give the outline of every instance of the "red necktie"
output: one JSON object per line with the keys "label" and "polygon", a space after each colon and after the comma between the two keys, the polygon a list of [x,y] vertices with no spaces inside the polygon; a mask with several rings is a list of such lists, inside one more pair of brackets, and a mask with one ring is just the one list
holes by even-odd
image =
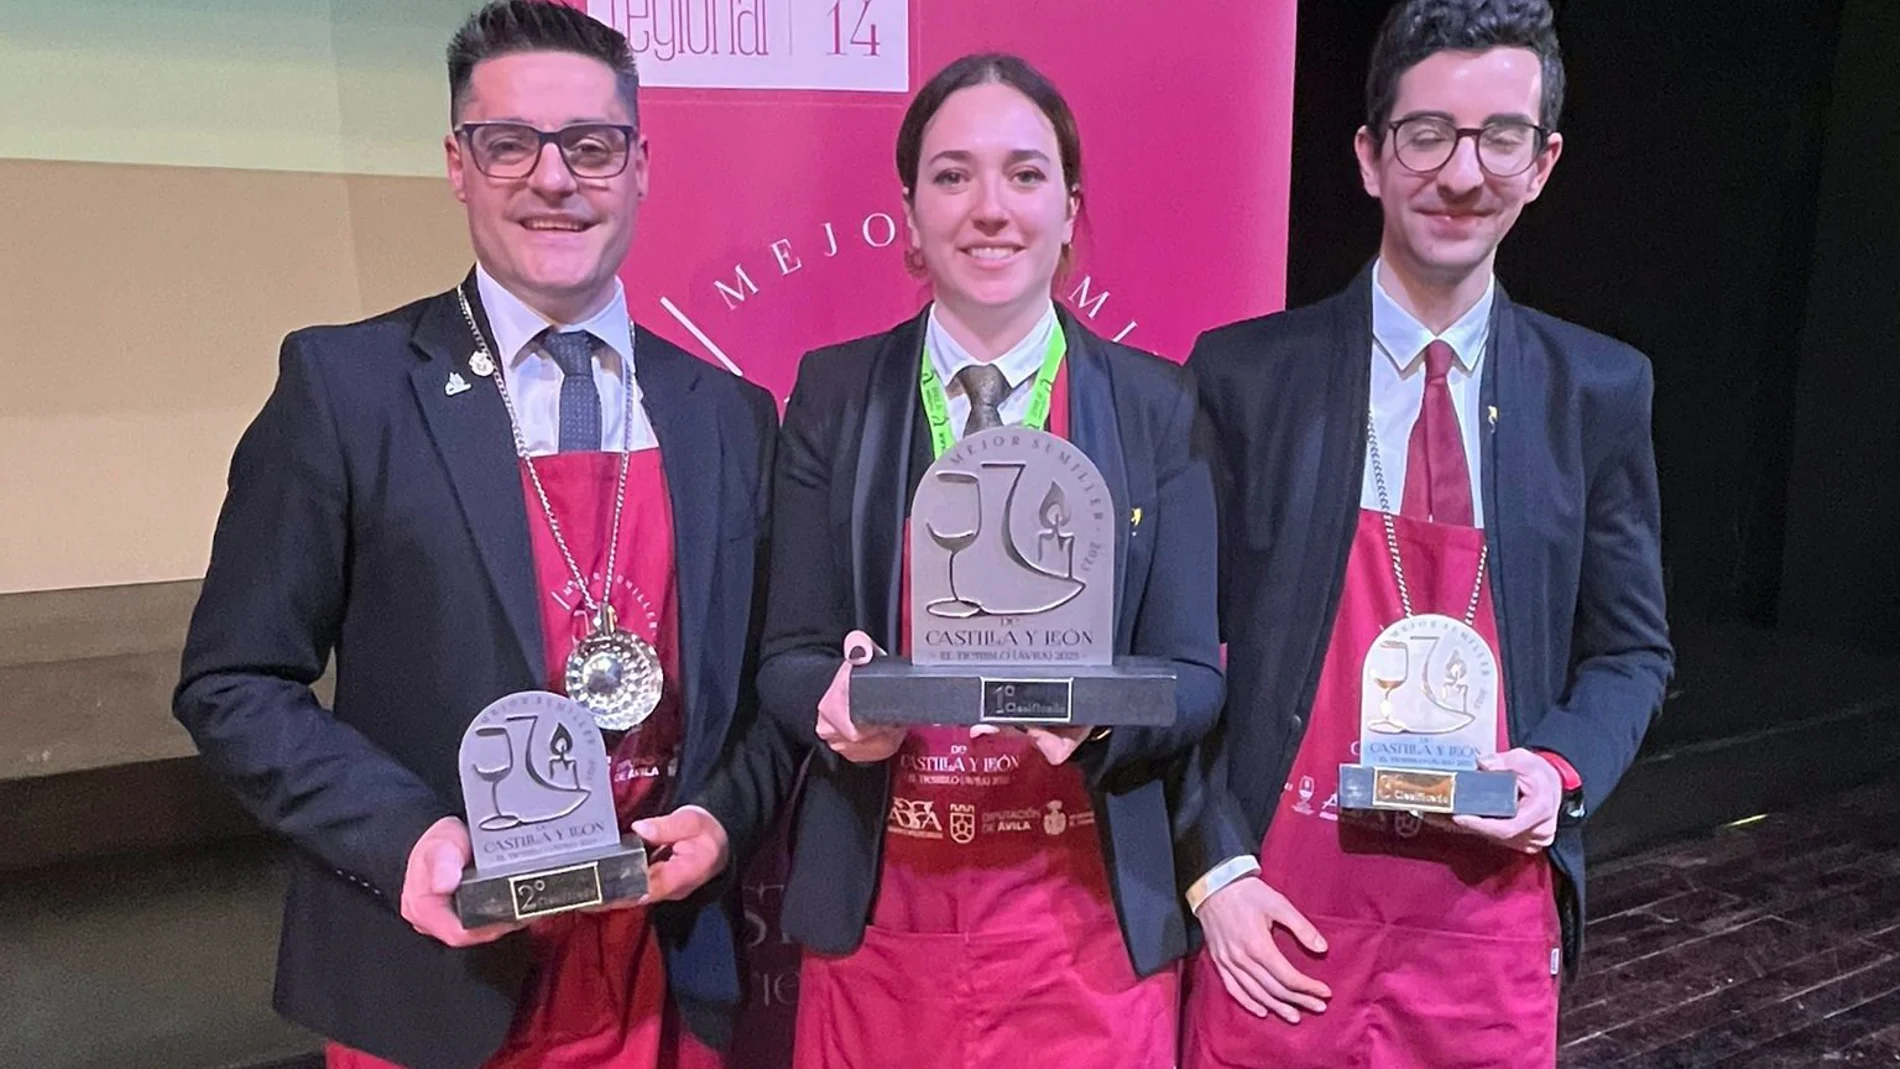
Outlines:
{"label": "red necktie", "polygon": [[1424,351],[1426,378],[1419,415],[1410,434],[1402,509],[1403,514],[1439,523],[1470,527],[1474,524],[1469,472],[1463,440],[1447,379],[1455,354],[1443,340],[1433,340]]}

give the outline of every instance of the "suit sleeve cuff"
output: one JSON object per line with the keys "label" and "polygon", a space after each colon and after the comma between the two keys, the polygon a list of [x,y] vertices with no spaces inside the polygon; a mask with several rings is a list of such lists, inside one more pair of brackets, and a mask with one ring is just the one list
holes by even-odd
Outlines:
{"label": "suit sleeve cuff", "polygon": [[1244,855],[1230,858],[1211,869],[1194,882],[1186,891],[1185,898],[1190,911],[1198,916],[1198,910],[1208,897],[1236,881],[1259,873],[1261,869],[1259,862],[1254,856]]}
{"label": "suit sleeve cuff", "polygon": [[731,811],[733,800],[722,794],[708,790],[677,807],[671,812],[697,811],[712,819],[726,836],[729,855],[729,865],[737,864],[740,857],[749,851],[751,844],[734,837],[734,827],[739,817]]}

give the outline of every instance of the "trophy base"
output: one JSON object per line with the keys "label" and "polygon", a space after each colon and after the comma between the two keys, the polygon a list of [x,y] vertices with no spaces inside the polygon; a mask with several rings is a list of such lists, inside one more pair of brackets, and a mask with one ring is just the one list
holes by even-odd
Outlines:
{"label": "trophy base", "polygon": [[849,706],[854,723],[917,725],[1080,726],[1101,727],[1167,726],[1175,721],[1175,669],[1169,660],[1146,657],[1122,657],[1107,665],[916,665],[904,658],[884,656],[852,671]]}
{"label": "trophy base", "polygon": [[500,923],[515,923],[546,915],[639,898],[647,892],[647,857],[643,842],[636,836],[625,836],[617,847],[576,858],[543,858],[530,865],[506,871],[482,874],[469,867],[453,897],[458,916],[464,927],[473,928]]}
{"label": "trophy base", "polygon": [[1517,774],[1507,771],[1410,769],[1345,764],[1340,766],[1339,805],[1340,809],[1383,810],[1510,818],[1517,814]]}

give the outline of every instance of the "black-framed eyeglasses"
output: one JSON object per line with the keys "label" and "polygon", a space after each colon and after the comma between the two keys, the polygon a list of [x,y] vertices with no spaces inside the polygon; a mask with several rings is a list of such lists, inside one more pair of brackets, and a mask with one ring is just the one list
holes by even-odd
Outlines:
{"label": "black-framed eyeglasses", "polygon": [[588,179],[610,179],[625,172],[636,132],[632,125],[597,123],[573,124],[554,131],[544,131],[528,124],[508,122],[467,122],[456,127],[454,132],[466,142],[478,171],[493,179],[525,179],[534,172],[548,143],[554,143],[574,177]]}
{"label": "black-framed eyeglasses", "polygon": [[1437,116],[1415,116],[1388,124],[1395,154],[1401,165],[1414,172],[1424,174],[1437,171],[1450,161],[1460,141],[1466,137],[1473,138],[1481,168],[1492,177],[1507,178],[1521,174],[1532,166],[1546,144],[1550,131],[1542,126],[1519,120],[1497,120],[1480,127],[1460,127]]}

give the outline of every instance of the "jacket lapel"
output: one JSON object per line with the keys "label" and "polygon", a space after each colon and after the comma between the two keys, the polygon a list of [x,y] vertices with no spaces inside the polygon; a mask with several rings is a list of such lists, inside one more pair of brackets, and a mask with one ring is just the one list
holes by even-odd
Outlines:
{"label": "jacket lapel", "polygon": [[[432,300],[412,333],[411,344],[428,358],[411,372],[412,384],[426,424],[448,473],[465,523],[510,625],[526,679],[539,686],[544,658],[531,544],[519,465],[507,414],[492,378],[473,374],[467,363],[475,348],[453,291]],[[465,281],[464,288],[484,336],[492,337],[472,281]]]}
{"label": "jacket lapel", "polygon": [[[1327,389],[1330,400],[1322,466],[1332,485],[1342,488],[1342,500],[1348,503],[1345,508],[1329,510],[1344,513],[1346,528],[1356,527],[1354,519],[1361,494],[1366,456],[1366,425],[1370,409],[1372,336],[1371,329],[1371,286],[1375,284],[1370,265],[1337,300],[1335,312],[1340,318],[1333,333],[1339,344],[1326,366]],[[1352,541],[1349,532],[1344,541]]]}
{"label": "jacket lapel", "polygon": [[890,652],[898,649],[899,632],[903,544],[914,476],[921,477],[922,469],[913,470],[913,443],[918,431],[918,373],[921,359],[923,313],[892,331],[874,357],[865,398],[863,429],[858,445],[850,515],[850,529],[855,619]]}
{"label": "jacket lapel", "polygon": [[1115,397],[1114,382],[1104,345],[1063,310],[1059,314],[1067,343],[1067,383],[1069,396],[1071,440],[1093,461],[1110,493],[1115,545],[1115,573],[1117,580],[1115,596],[1116,630],[1114,649],[1127,650],[1132,641],[1134,611],[1124,612],[1124,608],[1134,608],[1127,596],[1129,579],[1127,510],[1130,502],[1127,469]]}
{"label": "jacket lapel", "polygon": [[[1512,692],[1512,684],[1532,678],[1513,655],[1511,620],[1515,606],[1507,600],[1516,587],[1506,569],[1515,556],[1506,518],[1525,515],[1524,489],[1530,477],[1524,461],[1541,444],[1526,436],[1529,428],[1542,427],[1544,420],[1524,417],[1533,392],[1522,388],[1527,381],[1514,306],[1500,284],[1496,290],[1480,387],[1481,411],[1472,416],[1484,420],[1480,437],[1481,493],[1484,499],[1485,540],[1489,551],[1492,600],[1507,691],[1504,709],[1510,740],[1519,740],[1517,713],[1525,692]],[[1491,420],[1491,412],[1511,413],[1518,418]]]}
{"label": "jacket lapel", "polygon": [[[1310,388],[1289,391],[1288,396],[1296,406],[1304,397],[1323,396],[1325,413],[1319,455],[1311,470],[1316,569],[1309,569],[1306,604],[1325,604],[1323,620],[1331,621],[1337,613],[1357,524],[1366,460],[1366,427],[1370,404],[1372,268],[1368,265],[1347,289],[1332,299],[1334,349],[1315,362],[1302,360],[1288,370],[1309,378]],[[1318,629],[1312,663],[1320,665],[1331,624]],[[1281,412],[1284,418],[1299,419],[1298,412]],[[1317,684],[1317,666],[1308,688]],[[1295,480],[1308,478],[1294,471]]]}
{"label": "jacket lapel", "polygon": [[725,482],[723,444],[716,419],[700,408],[694,394],[709,366],[636,327],[635,377],[642,394],[642,403],[660,446],[674,529],[674,555],[679,594],[682,705],[686,713],[686,754],[717,753],[717,742],[708,749],[705,737],[723,738],[726,722],[713,723],[699,702],[700,662],[707,652],[702,643],[706,637],[720,632],[708,628],[716,554],[724,541],[719,526]]}

